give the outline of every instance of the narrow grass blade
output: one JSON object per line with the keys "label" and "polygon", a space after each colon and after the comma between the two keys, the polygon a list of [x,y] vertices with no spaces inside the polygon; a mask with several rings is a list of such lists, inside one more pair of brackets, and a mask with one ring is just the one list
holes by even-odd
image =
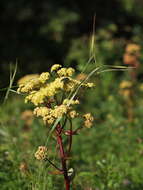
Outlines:
{"label": "narrow grass blade", "polygon": [[6,93],[4,100],[4,104],[8,98],[9,94],[13,84],[14,80],[17,70],[17,63],[16,61],[15,67],[13,72],[12,74],[12,70],[10,66],[10,79],[9,86]]}

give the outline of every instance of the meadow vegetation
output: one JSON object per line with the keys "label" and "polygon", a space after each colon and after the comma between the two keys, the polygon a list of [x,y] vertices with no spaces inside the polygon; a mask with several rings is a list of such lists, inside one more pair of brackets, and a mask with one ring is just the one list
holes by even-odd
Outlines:
{"label": "meadow vegetation", "polygon": [[[93,127],[90,129],[83,129],[78,136],[78,134],[73,137],[73,147],[70,160],[70,167],[74,169],[74,176],[72,182],[72,189],[87,190],[91,189],[96,190],[98,189],[103,190],[107,189],[112,190],[128,189],[139,190],[143,188],[142,178],[143,174],[142,170],[143,164],[143,148],[142,109],[143,103],[142,99],[143,85],[141,82],[133,81],[125,79],[130,76],[130,71],[125,71],[122,77],[117,76],[117,73],[113,72],[106,72],[95,77],[92,77],[96,86],[95,88],[85,91],[81,89],[79,98],[82,103],[82,105],[78,107],[78,111],[91,112],[95,120]],[[35,159],[34,155],[38,147],[45,144],[50,129],[44,125],[42,119],[34,118],[33,111],[34,108],[32,104],[24,104],[24,98],[17,94],[11,95],[5,104],[1,105],[0,112],[1,121],[0,136],[1,136],[0,140],[1,146],[0,151],[1,157],[0,162],[1,166],[0,175],[1,188],[4,190],[26,189],[43,190],[50,189],[54,190],[64,189],[63,177],[51,167],[47,162],[43,163]],[[56,154],[55,143],[50,139],[47,145],[50,157],[50,160],[57,163],[58,160]],[[73,126],[79,126],[83,124],[78,120],[73,122]],[[86,77],[80,74],[78,77]]]}
{"label": "meadow vegetation", "polygon": [[[64,0],[59,3],[53,0],[47,5],[47,1],[43,0],[36,4],[31,0],[26,4],[23,0],[15,7],[16,0],[11,5],[6,1],[1,2],[4,8],[2,12],[3,16],[0,19],[10,27],[9,20],[12,19],[14,24],[8,39],[7,38],[5,26],[2,25],[2,42],[8,46],[3,51],[0,60],[2,74],[0,76],[0,180],[0,190],[65,190],[64,177],[69,179],[71,190],[143,190],[143,185],[143,82],[142,78],[143,69],[142,65],[143,59],[143,39],[142,35],[143,31],[142,22],[143,18],[142,5],[142,1],[132,0],[122,0],[116,2],[112,0],[106,4],[105,1],[100,0],[88,2],[84,4],[79,0],[77,2],[69,1],[69,6],[64,6]],[[56,127],[60,123],[66,127],[62,132],[64,148],[70,150],[65,156],[63,161],[59,154],[59,141],[55,139],[61,135]],[[15,64],[11,64],[11,68],[9,73],[9,60],[14,60],[18,55],[18,66],[16,70]],[[94,13],[93,8],[96,3],[97,7],[97,14],[93,22],[93,17]],[[61,167],[61,160],[67,164],[66,168],[59,170]],[[103,10],[103,3],[105,3],[107,10]],[[72,138],[72,149],[71,146],[71,136]],[[7,52],[12,52],[9,56]],[[55,65],[52,70],[51,65]],[[70,128],[72,119],[72,129]]]}

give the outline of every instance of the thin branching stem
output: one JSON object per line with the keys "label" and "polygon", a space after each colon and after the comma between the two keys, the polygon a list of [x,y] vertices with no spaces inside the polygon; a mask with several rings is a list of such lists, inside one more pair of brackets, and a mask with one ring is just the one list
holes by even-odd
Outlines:
{"label": "thin branching stem", "polygon": [[47,158],[44,160],[47,161],[56,169],[61,172],[62,172],[62,169],[58,168],[54,163]]}
{"label": "thin branching stem", "polygon": [[73,133],[72,128],[72,122],[69,118],[70,125],[70,129],[69,142],[68,155],[70,155],[72,144],[72,138],[73,134],[71,133]]}
{"label": "thin branching stem", "polygon": [[68,172],[66,160],[66,155],[64,150],[63,141],[61,133],[62,129],[61,131],[61,125],[58,123],[56,127],[57,141],[57,142],[59,146],[60,155],[62,166],[63,173],[64,177],[64,179],[66,190],[70,190],[70,180],[68,176]]}

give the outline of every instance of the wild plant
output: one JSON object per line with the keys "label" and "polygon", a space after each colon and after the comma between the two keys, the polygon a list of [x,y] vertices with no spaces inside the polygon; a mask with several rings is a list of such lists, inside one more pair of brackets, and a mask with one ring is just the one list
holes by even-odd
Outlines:
{"label": "wild plant", "polygon": [[[89,76],[81,81],[74,78],[75,74],[75,70],[71,67],[67,68],[62,68],[62,66],[58,64],[54,64],[51,68],[50,72],[46,72],[39,75],[34,76],[28,80],[21,80],[18,90],[17,89],[18,93],[26,94],[25,102],[31,102],[34,104],[35,108],[33,112],[36,117],[41,117],[49,132],[47,139],[46,145],[40,145],[37,150],[35,154],[35,158],[40,161],[47,162],[56,169],[56,173],[63,175],[66,190],[70,190],[72,181],[74,174],[74,167],[71,168],[69,163],[71,158],[71,153],[73,146],[73,137],[80,133],[82,129],[87,128],[91,128],[94,120],[94,118],[90,113],[86,113],[82,114],[77,111],[77,107],[80,103],[80,99],[76,98],[80,88],[85,89],[93,88],[94,84],[86,81],[89,77]],[[48,145],[49,138],[56,142],[55,150],[57,154],[57,158],[60,158],[61,167],[57,166],[49,157],[49,153],[50,147],[46,146]],[[79,126],[73,126],[73,119],[83,118],[82,119]]]}

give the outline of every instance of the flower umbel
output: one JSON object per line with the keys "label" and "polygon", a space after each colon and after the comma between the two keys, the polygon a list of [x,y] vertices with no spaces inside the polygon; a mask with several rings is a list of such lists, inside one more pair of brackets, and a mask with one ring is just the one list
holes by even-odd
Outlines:
{"label": "flower umbel", "polygon": [[35,158],[38,160],[43,160],[47,158],[48,153],[47,152],[47,148],[44,146],[39,146],[38,149],[35,154]]}
{"label": "flower umbel", "polygon": [[91,113],[86,113],[88,114],[84,114],[83,116],[85,120],[84,123],[85,127],[90,128],[91,128],[94,120],[93,115],[92,117]]}
{"label": "flower umbel", "polygon": [[60,64],[54,64],[51,68],[51,72],[56,71],[62,67]]}
{"label": "flower umbel", "polygon": [[20,93],[26,93],[27,95],[25,99],[25,102],[31,102],[36,106],[38,106],[40,104],[45,104],[48,100],[48,99],[57,95],[60,93],[66,92],[70,92],[75,90],[78,85],[82,84],[81,85],[81,87],[84,87],[91,88],[95,85],[92,83],[88,83],[84,82],[81,84],[81,82],[70,77],[74,74],[75,70],[74,69],[70,67],[68,68],[60,68],[61,67],[62,66],[57,64],[52,66],[51,71],[55,71],[57,75],[57,77],[53,80],[51,79],[53,79],[49,72],[45,72],[40,75],[36,75],[34,78],[34,76],[26,82],[20,83],[19,87],[17,91]]}
{"label": "flower umbel", "polygon": [[25,76],[19,79],[17,83],[19,84],[17,85],[25,84],[32,79],[38,78],[39,76],[39,74],[28,74],[30,75],[25,75]]}

